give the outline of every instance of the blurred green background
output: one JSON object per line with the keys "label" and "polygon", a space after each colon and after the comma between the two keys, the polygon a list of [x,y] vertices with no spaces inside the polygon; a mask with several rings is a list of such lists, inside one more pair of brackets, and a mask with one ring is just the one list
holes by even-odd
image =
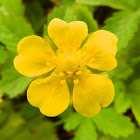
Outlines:
{"label": "blurred green background", "polygon": [[[0,140],[57,140],[140,140],[140,61],[140,0],[65,0],[0,0]],[[26,99],[26,90],[32,79],[21,75],[13,68],[13,59],[17,54],[16,48],[19,40],[26,36],[35,34],[41,36],[47,35],[47,26],[51,19],[56,18],[56,17],[64,20],[68,22],[78,20],[86,22],[89,29],[89,33],[93,32],[99,29],[104,29],[116,34],[119,40],[118,45],[118,52],[116,57],[118,61],[118,65],[116,69],[108,73],[109,74],[115,86],[115,97],[113,103],[108,108],[102,109],[100,113],[96,116],[91,118],[85,118],[77,113],[70,107],[62,114],[57,117],[52,118],[46,117],[40,113],[38,109],[31,106]]]}

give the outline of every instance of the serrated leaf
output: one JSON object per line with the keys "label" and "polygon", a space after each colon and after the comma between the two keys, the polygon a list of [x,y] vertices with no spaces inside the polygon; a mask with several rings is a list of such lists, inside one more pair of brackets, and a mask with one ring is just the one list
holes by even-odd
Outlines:
{"label": "serrated leaf", "polygon": [[0,32],[1,30],[0,37],[0,41],[4,44],[5,44],[8,49],[9,50],[13,51],[17,51],[17,45],[20,40],[24,37],[29,35],[33,35],[34,33],[34,32],[31,27],[30,24],[29,25],[23,17],[20,17],[13,14],[8,14],[10,15],[1,15],[0,20]]}
{"label": "serrated leaf", "polygon": [[128,7],[130,7],[126,1],[124,0],[116,0],[118,1],[114,0],[77,0],[78,3],[90,5],[95,6],[106,6],[116,9],[128,9]]}
{"label": "serrated leaf", "polygon": [[124,82],[119,79],[120,80],[113,80],[113,81],[115,88],[115,94],[114,105],[114,109],[119,113],[125,113],[126,112],[129,107],[130,109],[130,101],[126,91],[126,86]]}
{"label": "serrated leaf", "polygon": [[128,93],[123,93],[123,92],[119,94],[116,98],[114,102],[114,107],[118,113],[125,113],[126,112],[129,107],[130,109],[130,103],[131,105],[130,100],[127,94]]}
{"label": "serrated leaf", "polygon": [[97,140],[97,135],[95,127],[91,120],[88,118],[84,118],[86,119],[83,119],[75,134],[74,140]]}
{"label": "serrated leaf", "polygon": [[98,25],[91,12],[86,6],[79,5],[75,5],[74,8],[74,12],[77,18],[77,20],[83,21],[87,23],[88,27],[88,32],[90,33],[95,31],[98,30]]}
{"label": "serrated leaf", "polygon": [[71,114],[65,119],[64,120],[64,129],[69,132],[70,131],[75,130],[79,125],[83,119],[84,117],[77,113],[72,113],[71,111]]}
{"label": "serrated leaf", "polygon": [[112,139],[115,140],[139,140],[140,138],[140,129],[136,129],[134,133],[126,138]]}
{"label": "serrated leaf", "polygon": [[139,126],[140,124],[140,79],[137,79],[133,81],[130,86],[128,90],[130,99],[131,101],[132,112],[134,113],[135,117],[138,122]]}
{"label": "serrated leaf", "polygon": [[20,75],[13,67],[13,66],[9,69],[7,69],[2,72],[2,77],[0,81],[0,87],[1,91],[5,93],[11,98],[15,97],[20,94],[21,94],[25,91],[29,84],[32,80],[33,79]]}
{"label": "serrated leaf", "polygon": [[136,129],[134,133],[131,135],[130,135],[126,138],[121,137],[119,138],[115,138],[108,136],[102,136],[101,135],[100,140],[139,140],[140,138],[140,129]]}
{"label": "serrated leaf", "polygon": [[19,16],[24,15],[24,6],[22,2],[22,0],[0,0],[0,4],[4,7],[7,12],[13,13],[17,15],[21,15]]}
{"label": "serrated leaf", "polygon": [[123,115],[116,112],[111,108],[105,108],[107,109],[102,109],[100,113],[94,117],[92,118],[94,122],[97,126],[100,131],[102,131],[105,135],[109,135],[108,134],[112,136],[117,138],[121,136],[126,137],[131,134],[133,133],[134,129],[134,124],[132,123],[131,122],[129,118],[125,116],[123,116]]}
{"label": "serrated leaf", "polygon": [[107,30],[113,33],[117,36],[119,41],[118,42],[118,51],[124,47],[126,47],[127,46],[129,41],[131,40],[138,28],[139,17],[140,11],[133,12],[131,11],[125,11],[121,12],[116,12],[113,16],[108,19],[107,20],[105,26],[102,28],[105,30]]}

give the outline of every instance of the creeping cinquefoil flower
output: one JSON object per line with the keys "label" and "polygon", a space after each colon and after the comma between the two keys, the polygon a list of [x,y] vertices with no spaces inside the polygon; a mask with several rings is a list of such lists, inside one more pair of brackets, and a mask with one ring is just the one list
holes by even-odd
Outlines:
{"label": "creeping cinquefoil flower", "polygon": [[[34,106],[39,108],[41,112],[47,116],[56,116],[66,110],[71,100],[75,109],[75,110],[84,116],[89,117],[96,115],[100,111],[101,107],[106,107],[112,102],[114,95],[114,88],[113,84],[109,78],[102,74],[96,74],[91,72],[92,70],[105,71],[109,71],[113,69],[117,66],[117,62],[115,56],[117,51],[117,47],[116,45],[118,40],[116,36],[109,32],[104,30],[100,30],[90,34],[87,38],[88,32],[87,24],[81,21],[76,21],[68,23],[62,20],[55,18],[50,23],[48,27],[48,32],[49,36],[54,43],[57,47],[55,53],[51,47],[52,43],[40,37],[35,35],[26,37],[21,40],[18,45],[17,49],[19,54],[14,60],[14,65],[18,72],[28,77],[38,77],[30,85],[27,91],[27,98],[30,103]],[[44,78],[39,78],[39,76],[46,74],[47,72],[49,76]]]}

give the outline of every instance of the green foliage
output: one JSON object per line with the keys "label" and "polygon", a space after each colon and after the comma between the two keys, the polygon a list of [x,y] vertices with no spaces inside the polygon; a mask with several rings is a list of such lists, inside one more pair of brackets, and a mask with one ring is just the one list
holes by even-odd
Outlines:
{"label": "green foliage", "polygon": [[81,123],[76,132],[74,140],[97,140],[97,136],[96,129],[91,120],[87,118],[85,118]]}
{"label": "green foliage", "polygon": [[135,133],[131,135],[127,138],[121,138],[118,140],[139,140],[140,138],[140,130],[138,129],[135,130],[137,131],[133,132]]}
{"label": "green foliage", "polygon": [[83,116],[79,115],[81,114],[75,113],[71,113],[64,121],[65,125],[64,123],[64,129],[67,131],[71,131],[76,129],[79,125],[83,119]]}
{"label": "green foliage", "polygon": [[126,91],[125,83],[123,81],[117,80],[112,81],[114,82],[115,86],[115,93],[114,106],[115,110],[119,113],[125,113],[130,107],[130,100],[128,95]]}
{"label": "green foliage", "polygon": [[75,0],[61,0],[61,3],[64,5],[68,6],[72,6],[74,4]]}
{"label": "green foliage", "polygon": [[100,113],[94,117],[93,118],[94,123],[97,125],[98,129],[102,131],[104,134],[108,135],[108,134],[114,137],[118,138],[120,136],[126,137],[134,132],[134,124],[130,122],[130,119],[129,118],[124,116],[121,114],[119,114],[116,112],[111,108],[105,108],[107,109],[102,109]]}
{"label": "green foliage", "polygon": [[92,13],[90,11],[86,6],[85,6],[78,5],[74,6],[74,11],[76,15],[77,19],[78,20],[86,22],[88,26],[88,29],[89,33],[96,31],[98,29],[98,25],[96,21],[93,17]]}
{"label": "green foliage", "polygon": [[35,2],[31,2],[27,4],[25,11],[26,16],[31,24],[35,32],[38,34],[44,22],[44,18],[45,20],[44,15],[43,9],[41,5],[38,1],[33,1]]}
{"label": "green foliage", "polygon": [[5,44],[8,50],[12,51],[16,51],[16,48],[19,41],[20,40],[24,37],[30,35],[34,34],[34,32],[31,27],[29,23],[26,22],[25,18],[17,16],[13,14],[9,14],[7,15],[2,15],[0,18],[0,30],[1,32],[0,37],[0,41],[4,44]]}
{"label": "green foliage", "polygon": [[24,6],[22,2],[22,0],[9,0],[11,1],[7,0],[0,0],[0,4],[4,7],[7,12],[12,13],[13,13],[20,16],[23,15],[24,15]]}
{"label": "green foliage", "polygon": [[129,88],[129,93],[130,95],[129,94],[131,102],[132,110],[140,126],[140,78],[135,80],[131,83],[131,84]]}
{"label": "green foliage", "polygon": [[118,42],[118,51],[121,51],[119,50],[125,47],[127,47],[128,43],[128,41],[130,41],[134,35],[134,34],[137,30],[138,29],[138,25],[139,19],[140,11],[135,12],[129,11],[124,11],[122,12],[116,12],[113,16],[108,19],[107,20],[105,25],[103,29],[106,30],[107,30],[113,33],[117,36],[119,41]]}
{"label": "green foliage", "polygon": [[91,5],[98,6],[108,6],[112,8],[119,9],[127,9],[129,5],[128,4],[125,0],[116,0],[118,1],[114,0],[77,0],[78,3]]}
{"label": "green foliage", "polygon": [[12,66],[10,69],[5,69],[7,70],[3,71],[1,80],[0,81],[0,87],[1,91],[6,93],[10,98],[16,97],[19,94],[23,93],[28,86],[32,79],[30,78],[28,78],[19,74]]}

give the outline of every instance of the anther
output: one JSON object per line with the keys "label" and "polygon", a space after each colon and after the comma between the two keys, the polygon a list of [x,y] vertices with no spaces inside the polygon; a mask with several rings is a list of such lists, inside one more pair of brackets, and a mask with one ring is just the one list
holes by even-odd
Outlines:
{"label": "anther", "polygon": [[81,71],[77,71],[76,74],[76,75],[80,75],[82,72]]}
{"label": "anther", "polygon": [[79,80],[77,79],[76,78],[73,82],[75,83],[73,84],[77,84],[75,85],[79,84]]}
{"label": "anther", "polygon": [[60,71],[59,76],[61,76],[61,77],[65,75],[62,71],[61,73]]}
{"label": "anther", "polygon": [[92,72],[89,70],[87,70],[86,73],[89,74]]}
{"label": "anther", "polygon": [[52,71],[51,76],[55,76],[57,75],[53,72]]}
{"label": "anther", "polygon": [[70,71],[67,71],[68,76],[69,75],[72,75],[74,73]]}
{"label": "anther", "polygon": [[60,83],[62,85],[66,83],[66,80],[61,80]]}

